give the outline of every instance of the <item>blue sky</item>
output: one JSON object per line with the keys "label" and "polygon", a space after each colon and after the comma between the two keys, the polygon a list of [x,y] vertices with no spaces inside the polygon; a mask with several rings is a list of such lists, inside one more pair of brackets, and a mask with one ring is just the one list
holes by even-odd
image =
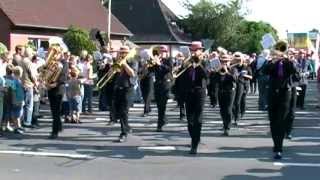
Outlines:
{"label": "blue sky", "polygon": [[[320,23],[319,21],[320,15],[316,14],[318,13],[320,8],[320,0],[257,0],[248,0],[245,4],[249,11],[249,14],[246,18],[249,20],[260,20],[268,22],[274,26],[278,31],[281,37],[286,37],[286,31],[293,32],[305,32],[310,30],[313,28],[320,28]],[[182,0],[161,0],[172,10],[179,15],[184,15],[188,13],[181,5]],[[199,2],[199,0],[189,0],[193,3]],[[225,2],[228,0],[215,0],[218,2]]]}

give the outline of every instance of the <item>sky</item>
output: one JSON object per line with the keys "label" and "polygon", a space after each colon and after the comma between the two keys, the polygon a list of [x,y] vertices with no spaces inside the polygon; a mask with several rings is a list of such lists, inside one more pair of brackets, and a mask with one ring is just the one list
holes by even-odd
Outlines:
{"label": "sky", "polygon": [[[279,34],[281,38],[286,38],[286,32],[306,32],[314,28],[320,29],[320,21],[318,24],[318,17],[320,20],[320,15],[317,14],[320,8],[320,0],[247,0],[245,5],[249,11],[249,13],[246,17],[247,20],[263,21],[267,22],[277,29]],[[188,13],[181,5],[182,0],[161,0],[178,15],[185,15]],[[189,0],[193,3],[199,2],[199,0]],[[215,0],[218,2],[225,2],[228,0]]]}

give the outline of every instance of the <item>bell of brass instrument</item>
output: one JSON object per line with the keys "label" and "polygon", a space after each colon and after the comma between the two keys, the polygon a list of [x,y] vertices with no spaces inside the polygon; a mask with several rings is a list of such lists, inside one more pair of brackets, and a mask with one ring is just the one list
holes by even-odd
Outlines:
{"label": "bell of brass instrument", "polygon": [[63,68],[59,61],[60,61],[60,57],[62,50],[60,46],[55,45],[51,47],[50,47],[48,51],[48,55],[46,59],[46,63],[42,69],[40,71],[40,77],[43,82],[48,85],[57,81],[61,73]]}
{"label": "bell of brass instrument", "polygon": [[127,59],[133,58],[137,53],[136,49],[132,49],[124,58],[118,60],[117,62],[113,63],[111,67],[107,73],[97,82],[96,87],[99,89],[101,89],[113,79],[116,73],[121,72],[123,64],[129,60]]}

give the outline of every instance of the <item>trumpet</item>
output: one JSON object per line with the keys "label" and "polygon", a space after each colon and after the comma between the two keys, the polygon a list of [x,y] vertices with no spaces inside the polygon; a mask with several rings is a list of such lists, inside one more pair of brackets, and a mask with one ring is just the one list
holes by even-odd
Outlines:
{"label": "trumpet", "polygon": [[122,66],[126,61],[127,63],[128,59],[133,58],[136,54],[136,49],[132,49],[126,56],[118,60],[118,62],[114,63],[105,75],[97,82],[96,87],[99,89],[101,89],[113,79],[116,74],[122,70]]}

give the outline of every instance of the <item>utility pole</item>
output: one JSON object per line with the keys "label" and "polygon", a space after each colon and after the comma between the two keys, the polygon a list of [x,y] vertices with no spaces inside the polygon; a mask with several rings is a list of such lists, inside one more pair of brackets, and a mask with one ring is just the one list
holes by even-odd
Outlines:
{"label": "utility pole", "polygon": [[110,37],[111,31],[111,0],[108,0],[108,29],[107,33],[108,43],[110,47],[111,45],[111,41]]}

